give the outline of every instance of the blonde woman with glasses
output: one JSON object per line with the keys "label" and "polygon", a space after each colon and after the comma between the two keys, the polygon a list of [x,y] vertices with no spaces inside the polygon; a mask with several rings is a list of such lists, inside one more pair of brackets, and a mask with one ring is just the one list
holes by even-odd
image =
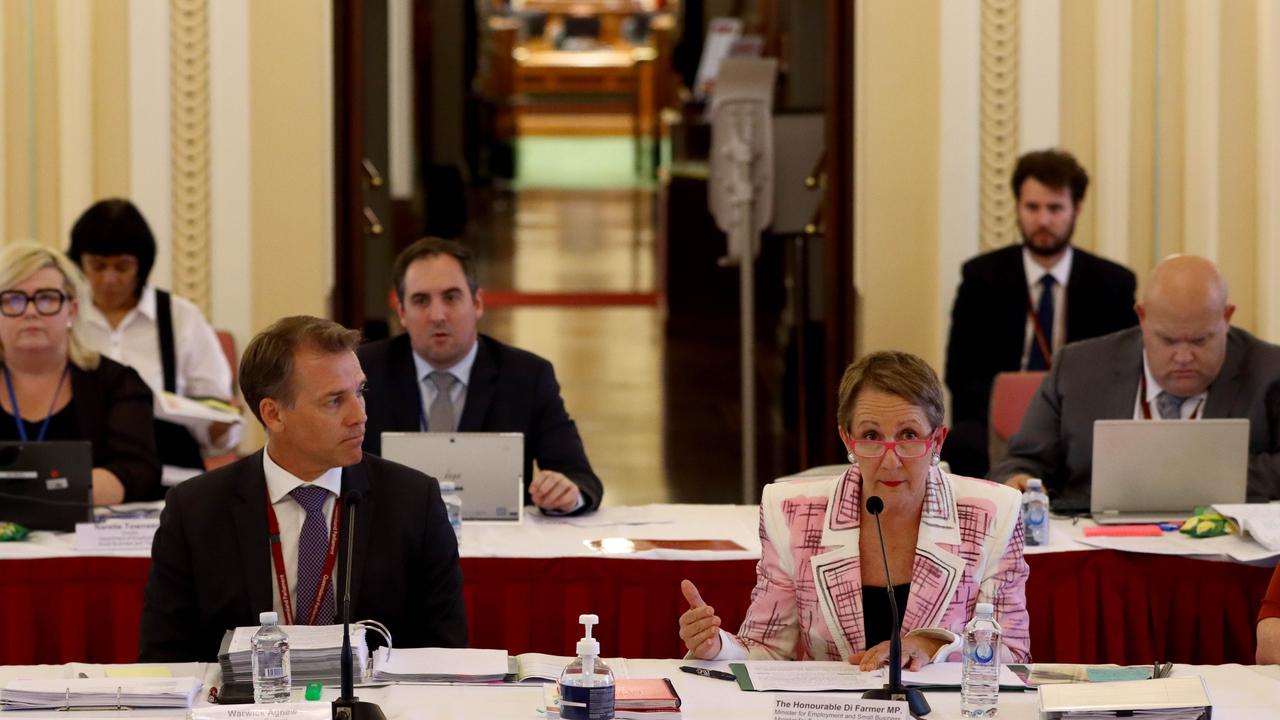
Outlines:
{"label": "blonde woman with glasses", "polygon": [[0,371],[5,385],[0,390],[0,441],[88,440],[92,443],[93,465],[92,476],[94,504],[107,504],[160,498],[160,468],[155,443],[151,392],[135,371],[87,349],[78,336],[76,322],[81,303],[91,303],[88,288],[79,270],[62,253],[32,242],[13,242],[0,249]]}

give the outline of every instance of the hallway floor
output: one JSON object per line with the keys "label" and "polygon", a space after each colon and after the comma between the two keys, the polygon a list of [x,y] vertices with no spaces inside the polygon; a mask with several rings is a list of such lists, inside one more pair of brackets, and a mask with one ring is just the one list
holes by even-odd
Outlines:
{"label": "hallway floor", "polygon": [[[591,461],[606,487],[605,505],[669,502],[740,502],[736,351],[725,356],[714,339],[700,347],[681,347],[679,357],[669,359],[665,323],[655,290],[655,214],[652,181],[637,181],[630,171],[631,142],[594,143],[588,148],[556,138],[523,138],[518,149],[519,174],[510,193],[494,193],[483,203],[489,213],[475,213],[468,233],[476,244],[480,282],[489,294],[480,330],[545,357],[554,364],[567,407],[578,426]],[[716,402],[695,393],[720,385],[733,395],[733,404]]]}

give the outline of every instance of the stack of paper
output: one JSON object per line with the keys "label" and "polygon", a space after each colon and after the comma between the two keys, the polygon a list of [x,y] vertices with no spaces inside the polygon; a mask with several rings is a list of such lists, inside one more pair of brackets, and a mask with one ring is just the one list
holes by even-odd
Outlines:
{"label": "stack of paper", "polygon": [[[617,680],[615,686],[615,706],[614,717],[618,720],[680,720],[682,702],[670,679],[657,679]],[[561,716],[561,698],[558,685],[545,685],[542,711],[547,720],[559,720]]]}
{"label": "stack of paper", "polygon": [[1127,716],[1168,720],[1196,720],[1204,715],[1210,703],[1201,677],[1194,676],[1125,682],[1045,685],[1040,687],[1040,717],[1049,720],[1089,720]]}
{"label": "stack of paper", "polygon": [[438,648],[398,648],[391,650],[383,648],[374,654],[373,677],[376,681],[395,682],[450,682],[473,683],[502,682],[508,672],[508,656],[505,650]]}
{"label": "stack of paper", "polygon": [[192,677],[168,678],[21,679],[10,681],[0,688],[0,708],[15,709],[104,708],[114,709],[151,708],[190,708],[202,687],[202,680]]}
{"label": "stack of paper", "polygon": [[[329,685],[338,685],[341,679],[340,663],[343,629],[341,625],[310,626],[287,625],[281,627],[288,637],[292,686],[304,686],[311,682],[320,682]],[[224,681],[237,682],[252,682],[251,638],[260,628],[253,626],[227,631],[218,655]],[[368,665],[368,652],[364,627],[356,625],[351,627],[352,664],[356,682],[363,677]]]}

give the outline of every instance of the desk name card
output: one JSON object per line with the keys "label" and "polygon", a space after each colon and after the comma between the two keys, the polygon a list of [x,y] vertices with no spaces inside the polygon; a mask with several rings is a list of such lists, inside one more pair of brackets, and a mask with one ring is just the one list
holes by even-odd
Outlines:
{"label": "desk name card", "polygon": [[772,720],[905,720],[911,717],[908,704],[904,701],[868,700],[848,695],[796,693],[774,698]]}
{"label": "desk name card", "polygon": [[191,712],[191,720],[329,720],[333,713],[331,704],[317,702],[295,703],[286,703],[259,705],[244,704],[227,706],[206,706],[193,708]]}
{"label": "desk name card", "polygon": [[76,523],[76,548],[81,551],[140,551],[151,550],[153,536],[159,528],[159,517],[111,519],[93,523]]}

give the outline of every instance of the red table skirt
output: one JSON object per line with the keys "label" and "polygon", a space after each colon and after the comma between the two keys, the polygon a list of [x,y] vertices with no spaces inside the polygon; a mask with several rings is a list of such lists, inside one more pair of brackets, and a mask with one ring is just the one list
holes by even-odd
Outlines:
{"label": "red table skirt", "polygon": [[[1253,663],[1256,617],[1272,569],[1170,556],[1134,555],[1107,550],[1028,556],[1031,572],[1027,590],[1031,619],[1032,653],[1038,661],[1138,664],[1161,660],[1195,664]],[[602,619],[596,631],[606,656],[671,657],[682,655],[676,619],[686,607],[679,590],[680,579],[691,578],[732,630],[741,622],[754,581],[755,561],[660,561],[587,558],[553,559],[462,559],[471,646],[569,655],[581,633],[577,618],[581,613],[595,613]],[[149,566],[148,559],[63,558],[0,561],[0,664],[134,661],[143,591]]]}

